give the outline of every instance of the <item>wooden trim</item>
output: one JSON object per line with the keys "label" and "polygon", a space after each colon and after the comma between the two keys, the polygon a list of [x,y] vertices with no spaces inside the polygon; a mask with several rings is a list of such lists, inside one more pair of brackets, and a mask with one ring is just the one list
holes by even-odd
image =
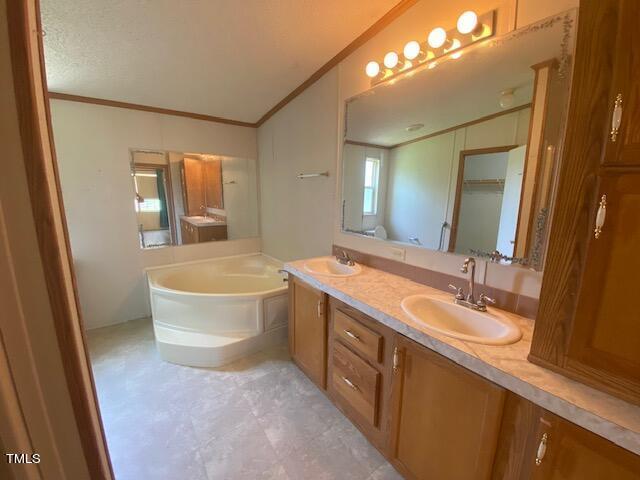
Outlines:
{"label": "wooden trim", "polygon": [[508,145],[506,146],[492,147],[460,151],[454,206],[452,218],[449,241],[448,252],[453,252],[455,248],[460,211],[462,190],[464,173],[464,166],[466,156],[495,153],[506,152],[517,147],[519,145]]}
{"label": "wooden trim", "polygon": [[394,7],[342,50],[321,67],[299,86],[267,112],[256,122],[255,126],[259,127],[295,98],[308,88],[339,63],[383,29],[413,6],[419,0],[401,0]]}
{"label": "wooden trim", "polygon": [[373,148],[389,150],[392,147],[373,144],[371,143],[362,142],[349,140],[345,140],[344,143],[347,144],[358,146],[368,147]]}
{"label": "wooden trim", "polygon": [[[523,170],[523,174],[520,195],[520,205],[522,205],[524,197],[527,177],[527,171],[529,163],[529,156],[531,145],[535,108],[538,90],[539,72],[540,69],[535,66],[530,67],[535,70],[534,77],[534,88],[531,106],[531,111],[529,117],[529,122],[527,140]],[[516,221],[516,231],[514,241],[514,250],[513,255],[518,256],[521,251],[518,247],[521,235],[520,221],[521,219],[521,210],[519,209],[518,217]],[[525,257],[528,253],[528,249],[526,245],[520,256]],[[542,139],[543,131],[541,130],[540,134]],[[531,217],[530,220],[529,225],[531,222]]]}
{"label": "wooden trim", "polygon": [[[152,170],[161,169],[164,171],[165,179],[165,187],[167,196],[169,223],[171,235],[172,245],[178,245],[177,240],[176,227],[172,186],[172,179],[171,175],[170,164],[158,164],[138,162],[133,161],[133,168],[141,167],[141,169]],[[135,154],[136,150],[131,153]]]}
{"label": "wooden trim", "polygon": [[254,128],[258,126],[256,123],[246,122],[203,114],[175,110],[164,108],[111,100],[48,91],[48,98],[83,103],[135,110],[182,117],[243,127]]}
{"label": "wooden trim", "polygon": [[391,149],[403,146],[454,131],[462,128],[466,128],[473,125],[497,118],[501,116],[506,115],[523,110],[532,106],[531,102],[510,109],[498,112],[451,127],[422,136],[415,139],[405,141],[386,148],[390,148]]}
{"label": "wooden trim", "polygon": [[[37,44],[32,44],[29,8],[35,8],[36,13],[37,31],[42,31],[39,0],[7,2],[7,11],[11,57],[15,94],[18,111],[25,169],[28,180],[31,205],[44,275],[68,389],[83,450],[83,457],[92,479],[110,479],[114,477],[108,454],[104,432],[100,419],[93,375],[89,367],[87,372],[82,366],[90,365],[79,308],[76,282],[72,264],[64,264],[71,259],[69,239],[63,205],[52,134],[50,110],[45,88],[46,82],[42,37],[38,36]],[[29,54],[37,49],[39,56],[40,78]],[[56,195],[50,188],[48,173],[53,171],[58,202],[53,202]],[[43,95],[45,106],[44,119],[38,110],[38,95]],[[73,292],[69,292],[65,271],[70,271]],[[62,224],[62,240],[56,228],[60,220]],[[45,145],[42,140],[44,135],[48,136],[50,145]],[[47,148],[51,149],[49,158],[45,152]],[[98,425],[93,421],[97,415]]]}

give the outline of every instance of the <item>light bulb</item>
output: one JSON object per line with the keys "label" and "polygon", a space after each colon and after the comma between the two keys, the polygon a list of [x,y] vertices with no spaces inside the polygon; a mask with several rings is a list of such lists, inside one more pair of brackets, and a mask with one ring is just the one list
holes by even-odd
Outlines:
{"label": "light bulb", "polygon": [[419,42],[415,41],[409,41],[405,46],[403,52],[405,58],[409,60],[415,59],[420,53],[420,46]]}
{"label": "light bulb", "polygon": [[383,61],[385,67],[392,69],[397,66],[398,62],[399,62],[399,58],[397,53],[393,51],[391,51],[386,54]]}
{"label": "light bulb", "polygon": [[441,47],[445,44],[447,36],[446,32],[442,27],[438,27],[433,29],[430,33],[428,37],[428,43],[431,47],[436,49]]}
{"label": "light bulb", "polygon": [[472,11],[464,11],[459,17],[457,21],[457,30],[462,34],[468,34],[474,31],[478,24],[478,18],[476,13]]}
{"label": "light bulb", "polygon": [[376,77],[379,73],[380,71],[380,67],[378,63],[374,61],[370,61],[366,66],[365,70],[366,74],[368,77],[372,78]]}

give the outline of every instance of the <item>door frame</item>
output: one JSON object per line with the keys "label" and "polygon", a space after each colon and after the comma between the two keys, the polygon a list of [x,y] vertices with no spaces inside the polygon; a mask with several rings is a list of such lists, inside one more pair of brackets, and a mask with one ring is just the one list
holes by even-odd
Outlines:
{"label": "door frame", "polygon": [[[82,449],[80,463],[84,463],[92,479],[112,480],[114,476],[106,444],[86,342],[80,308],[62,197],[53,138],[49,97],[46,86],[42,25],[39,0],[7,0],[6,8],[15,98],[17,109],[23,159],[40,259],[67,390],[75,419],[75,427]],[[47,403],[47,415],[55,417],[55,406]],[[34,366],[37,361],[30,357]]]}
{"label": "door frame", "polygon": [[451,253],[455,251],[462,195],[462,191],[464,176],[464,168],[466,157],[469,156],[486,154],[507,152],[519,146],[520,145],[506,145],[500,146],[482,148],[465,150],[460,150],[457,179],[454,205],[451,224],[448,249],[447,251]]}
{"label": "door frame", "polygon": [[156,170],[161,169],[164,173],[165,191],[167,199],[167,203],[169,222],[169,226],[171,238],[171,246],[178,246],[178,240],[176,230],[176,222],[174,208],[171,173],[169,164],[139,163],[132,162],[132,168],[134,171],[138,167],[145,170]]}

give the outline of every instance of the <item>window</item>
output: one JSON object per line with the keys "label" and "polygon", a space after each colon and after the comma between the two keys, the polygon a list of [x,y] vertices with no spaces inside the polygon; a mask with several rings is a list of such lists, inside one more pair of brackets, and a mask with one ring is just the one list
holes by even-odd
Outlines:
{"label": "window", "polygon": [[141,201],[136,198],[135,204],[135,208],[136,212],[149,212],[151,213],[156,212],[160,212],[161,208],[160,200],[157,198],[145,198]]}
{"label": "window", "polygon": [[379,172],[380,160],[376,158],[371,158],[367,157],[365,162],[363,214],[368,215],[376,215],[377,211],[378,190]]}

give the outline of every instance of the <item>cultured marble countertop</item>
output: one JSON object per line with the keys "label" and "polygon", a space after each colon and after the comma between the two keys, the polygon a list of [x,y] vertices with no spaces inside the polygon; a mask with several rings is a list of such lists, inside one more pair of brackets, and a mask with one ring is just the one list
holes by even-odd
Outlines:
{"label": "cultured marble countertop", "polygon": [[217,225],[226,225],[226,220],[219,220],[211,217],[199,216],[183,216],[179,217],[195,226],[200,227],[210,226]]}
{"label": "cultured marble countertop", "polygon": [[443,292],[398,276],[362,265],[362,272],[358,275],[347,277],[332,277],[312,274],[304,268],[305,260],[285,263],[284,269],[304,281],[372,317],[381,323],[450,359],[489,380],[533,402],[538,405],[615,443],[628,450],[640,455],[640,407],[599,391],[529,362],[527,356],[530,350],[534,321],[508,312],[503,312],[522,329],[523,338],[514,344],[502,346],[491,346],[463,341],[431,332],[404,313],[400,305],[405,296],[421,293],[452,296]]}

